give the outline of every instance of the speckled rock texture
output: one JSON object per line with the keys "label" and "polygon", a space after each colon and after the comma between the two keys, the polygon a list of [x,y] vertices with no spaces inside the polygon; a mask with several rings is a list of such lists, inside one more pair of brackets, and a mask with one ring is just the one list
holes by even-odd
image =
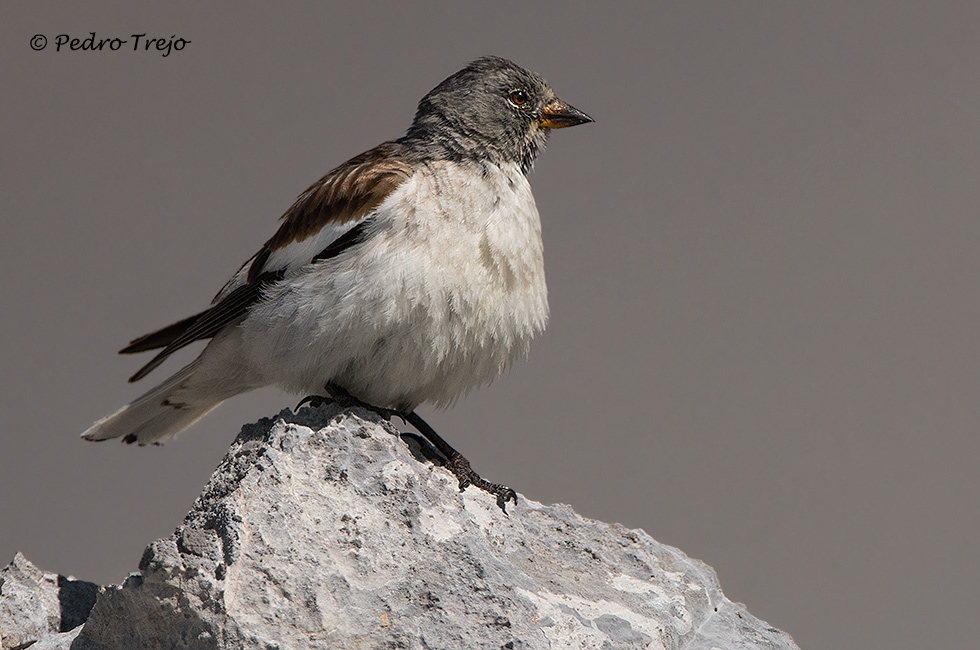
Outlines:
{"label": "speckled rock texture", "polygon": [[461,493],[450,472],[426,459],[431,450],[397,431],[368,410],[327,407],[289,412],[244,428],[175,536],[149,544],[138,569],[122,586],[105,587],[80,634],[70,643],[73,650],[152,648],[211,649],[399,648],[414,649],[682,648],[695,649],[797,648],[789,636],[760,621],[724,597],[711,568],[637,530],[585,519],[565,505],[547,506],[522,498],[502,514],[491,496],[472,487]]}
{"label": "speckled rock texture", "polygon": [[17,553],[11,562],[0,573],[0,650],[17,650],[30,647],[34,650],[68,648],[79,632],[95,602],[99,587],[95,584],[56,574],[43,572],[26,559],[21,553]]}

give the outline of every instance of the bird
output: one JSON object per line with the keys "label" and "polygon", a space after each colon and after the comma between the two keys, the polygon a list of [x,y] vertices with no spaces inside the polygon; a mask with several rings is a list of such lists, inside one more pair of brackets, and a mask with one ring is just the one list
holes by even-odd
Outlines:
{"label": "bird", "polygon": [[224,285],[207,309],[131,341],[120,354],[160,351],[130,378],[131,383],[145,377],[173,353],[199,340],[209,340],[199,356],[166,380],[87,429],[81,437],[94,442],[121,437],[125,443],[160,444],[198,421],[228,398],[271,384],[311,400],[363,405],[411,424],[444,455],[462,490],[471,485],[494,495],[500,508],[517,499],[514,489],[485,480],[414,411],[423,402],[445,409],[472,389],[488,384],[528,352],[530,341],[544,331],[549,314],[540,218],[527,176],[552,131],[595,121],[559,98],[542,77],[502,57],[485,55],[448,77],[423,97],[404,136],[383,143],[337,166],[299,195],[282,216],[275,234]]}

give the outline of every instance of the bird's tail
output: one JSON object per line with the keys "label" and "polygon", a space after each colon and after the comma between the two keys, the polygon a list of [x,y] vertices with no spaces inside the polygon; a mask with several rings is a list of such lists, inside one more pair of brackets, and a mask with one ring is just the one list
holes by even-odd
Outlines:
{"label": "bird's tail", "polygon": [[87,440],[100,441],[122,436],[124,442],[142,445],[159,443],[175,435],[195,423],[226,399],[250,388],[223,385],[201,366],[206,355],[202,355],[170,378],[124,407],[94,423],[81,437]]}

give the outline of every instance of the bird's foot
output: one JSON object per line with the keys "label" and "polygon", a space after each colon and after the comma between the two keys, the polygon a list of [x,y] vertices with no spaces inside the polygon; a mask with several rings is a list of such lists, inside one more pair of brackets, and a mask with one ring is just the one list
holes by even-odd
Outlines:
{"label": "bird's foot", "polygon": [[295,410],[307,403],[314,408],[333,403],[343,408],[359,407],[372,411],[389,422],[394,416],[417,429],[422,435],[445,458],[444,465],[457,478],[461,492],[471,485],[494,496],[498,507],[507,515],[506,504],[511,501],[516,505],[518,501],[517,493],[512,488],[485,480],[472,469],[470,462],[443,439],[419,416],[414,411],[406,413],[395,409],[379,407],[366,403],[353,396],[343,388],[331,382],[324,386],[328,396],[310,395],[300,401]]}
{"label": "bird's foot", "polygon": [[453,456],[447,459],[446,466],[459,481],[459,488],[461,492],[471,485],[495,496],[498,507],[506,514],[506,503],[511,500],[516,505],[518,500],[516,491],[509,487],[487,481],[473,470],[468,460],[457,452]]}
{"label": "bird's foot", "polygon": [[326,396],[316,395],[308,395],[301,400],[293,410],[295,412],[305,405],[308,405],[313,408],[317,409],[325,405],[333,402],[332,398]]}
{"label": "bird's foot", "polygon": [[393,417],[397,417],[405,422],[405,416],[398,410],[373,405],[363,401],[355,397],[342,387],[332,382],[328,382],[325,387],[328,394],[327,400],[336,404],[345,410],[354,407],[359,407],[374,412],[385,420],[390,422]]}
{"label": "bird's foot", "polygon": [[343,409],[348,409],[355,406],[361,407],[379,415],[389,423],[394,416],[400,419],[404,422],[405,418],[400,411],[369,404],[358,399],[345,392],[343,395],[308,395],[302,399],[300,401],[293,410],[294,413],[300,409],[303,405],[308,404],[313,408],[317,409],[327,404],[335,404]]}
{"label": "bird's foot", "polygon": [[432,427],[413,411],[404,415],[404,420],[418,430],[446,459],[445,465],[459,481],[459,488],[461,492],[471,485],[495,496],[498,507],[506,514],[506,503],[511,500],[516,506],[518,500],[516,491],[506,486],[486,481],[473,470],[469,461],[438,435]]}
{"label": "bird's foot", "polygon": [[328,383],[325,387],[328,395],[310,395],[302,399],[293,410],[297,411],[303,406],[307,404],[313,408],[319,408],[328,404],[335,404],[344,409],[359,407],[369,410],[377,414],[387,421],[391,421],[392,417],[397,417],[404,422],[405,418],[399,410],[375,406],[362,401],[354,397],[344,389],[332,383]]}

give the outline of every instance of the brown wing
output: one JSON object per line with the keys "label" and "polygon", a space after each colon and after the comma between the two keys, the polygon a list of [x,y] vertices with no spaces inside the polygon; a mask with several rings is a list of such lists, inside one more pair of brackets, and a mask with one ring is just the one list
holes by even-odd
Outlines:
{"label": "brown wing", "polygon": [[301,194],[283,216],[280,228],[265,244],[256,256],[249,270],[249,282],[265,270],[265,264],[272,253],[288,244],[314,236],[328,223],[341,224],[362,219],[379,206],[388,195],[412,174],[412,166],[401,157],[401,145],[391,140],[356,157],[331,171]]}
{"label": "brown wing", "polygon": [[395,142],[387,142],[348,161],[330,172],[300,195],[283,216],[280,228],[251,260],[246,283],[230,291],[207,310],[134,340],[119,353],[128,354],[163,348],[152,360],[131,377],[129,381],[137,381],[161,364],[171,354],[195,341],[210,338],[227,325],[240,319],[254,302],[260,299],[265,289],[284,277],[286,268],[264,269],[272,253],[294,242],[317,236],[325,225],[361,221],[342,235],[327,243],[322,250],[303,263],[328,259],[362,241],[367,231],[365,218],[399,185],[411,175],[412,169],[400,154],[400,145]]}

